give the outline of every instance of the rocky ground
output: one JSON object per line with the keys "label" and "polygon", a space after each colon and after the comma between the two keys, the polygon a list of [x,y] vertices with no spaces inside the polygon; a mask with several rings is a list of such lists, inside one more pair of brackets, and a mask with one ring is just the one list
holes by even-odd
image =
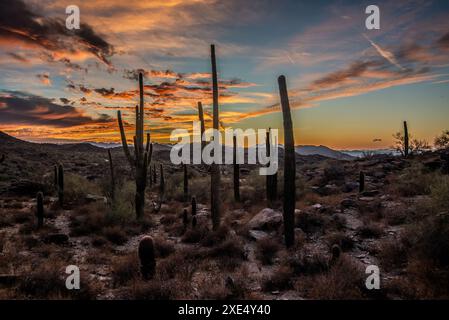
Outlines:
{"label": "rocky ground", "polygon": [[[237,203],[232,198],[232,167],[223,166],[221,191],[223,215],[221,227],[216,231],[211,231],[209,207],[209,176],[206,168],[189,166],[189,194],[196,197],[198,208],[196,216],[197,224],[193,227],[190,201],[183,201],[182,184],[182,169],[163,161],[164,148],[155,159],[166,167],[164,203],[159,211],[153,209],[159,195],[159,180],[148,188],[145,218],[139,221],[134,220],[133,207],[134,190],[130,172],[119,149],[113,151],[118,186],[114,202],[110,196],[109,170],[106,151],[99,149],[56,149],[52,146],[36,149],[34,145],[18,146],[9,140],[2,150],[8,149],[7,157],[0,170],[0,298],[37,299],[57,298],[78,299],[398,299],[448,298],[449,288],[449,235],[448,219],[449,182],[444,154],[435,152],[414,156],[407,159],[385,156],[348,161],[331,160],[321,157],[297,157],[296,245],[288,250],[283,246],[282,223],[282,167],[278,177],[280,200],[268,207],[265,198],[265,178],[258,176],[256,167],[243,167],[241,174],[241,202]],[[140,240],[145,234],[153,237],[156,247],[157,265],[154,279],[147,281],[141,279],[136,251]],[[53,165],[61,161],[66,169],[65,204],[60,207],[53,185]],[[81,269],[81,290],[68,291],[65,287],[65,267],[74,264]],[[35,196],[36,191],[45,191],[45,228],[36,229]],[[380,290],[367,290],[365,269],[370,264],[380,268],[381,286]],[[359,193],[359,171],[365,172],[365,189]],[[332,251],[336,244],[342,251],[338,257]],[[183,221],[183,209],[188,210],[187,221]]]}

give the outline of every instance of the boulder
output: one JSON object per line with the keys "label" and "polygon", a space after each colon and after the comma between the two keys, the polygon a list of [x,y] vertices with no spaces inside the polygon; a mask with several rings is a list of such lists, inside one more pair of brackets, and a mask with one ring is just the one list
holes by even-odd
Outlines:
{"label": "boulder", "polygon": [[357,202],[353,199],[347,198],[345,199],[343,199],[340,204],[342,208],[346,208],[355,207],[357,206]]}
{"label": "boulder", "polygon": [[257,241],[264,239],[269,237],[269,234],[263,231],[259,230],[250,230],[249,233],[250,238]]}
{"label": "boulder", "polygon": [[273,230],[278,228],[282,223],[283,218],[281,213],[269,208],[265,208],[255,215],[247,224],[249,229],[264,230]]}

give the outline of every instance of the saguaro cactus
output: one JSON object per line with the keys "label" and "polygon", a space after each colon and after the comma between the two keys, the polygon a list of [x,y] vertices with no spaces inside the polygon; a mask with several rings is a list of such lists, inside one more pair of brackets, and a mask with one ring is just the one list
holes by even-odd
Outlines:
{"label": "saguaro cactus", "polygon": [[283,209],[284,233],[286,247],[291,247],[294,243],[294,216],[296,197],[296,188],[295,184],[296,170],[296,163],[294,145],[294,139],[292,122],[287,88],[285,76],[280,76],[278,80],[283,117],[284,135],[284,186]]}
{"label": "saguaro cactus", "polygon": [[43,227],[44,219],[44,215],[43,194],[42,192],[38,192],[36,198],[37,205],[36,208],[37,225],[38,229],[42,228]]}
{"label": "saguaro cactus", "polygon": [[407,122],[405,121],[403,122],[404,128],[404,155],[406,158],[409,154],[409,136]]}
{"label": "saguaro cactus", "polygon": [[363,171],[360,171],[359,178],[359,191],[361,194],[364,190],[365,186],[365,175]]}
{"label": "saguaro cactus", "polygon": [[58,193],[59,203],[61,207],[63,206],[64,202],[64,169],[62,164],[59,164],[58,167],[57,175],[58,181]]}
{"label": "saguaro cactus", "polygon": [[153,184],[156,184],[157,182],[157,175],[156,164],[153,165],[153,171],[152,169],[153,173],[153,178],[152,176],[153,180]]}
{"label": "saguaro cactus", "polygon": [[[271,207],[274,201],[276,201],[277,195],[277,171],[275,174],[266,176],[266,189],[268,206]],[[268,157],[272,156],[271,155],[271,144],[270,139],[271,129],[270,127],[266,134],[266,152]],[[271,166],[269,162],[267,166]]]}
{"label": "saguaro cactus", "polygon": [[140,260],[140,269],[143,279],[148,280],[154,277],[156,262],[154,246],[152,238],[148,236],[144,236],[141,240],[139,244],[138,251],[138,256]]}
{"label": "saguaro cactus", "polygon": [[115,177],[114,172],[113,161],[110,149],[108,149],[108,153],[110,172],[111,188],[110,193],[112,201],[113,200],[115,199],[115,188],[116,190],[115,183]]}
{"label": "saguaro cactus", "polygon": [[199,119],[201,127],[201,151],[203,151],[205,145],[205,141],[203,141],[203,138],[202,138],[205,131],[205,124],[204,120],[203,107],[201,102],[198,102],[198,111]]}
{"label": "saguaro cactus", "polygon": [[192,197],[191,202],[191,215],[194,216],[196,215],[197,211],[197,207],[196,198],[194,197]]}
{"label": "saguaro cactus", "polygon": [[184,201],[188,201],[188,176],[187,165],[185,164],[183,164],[183,169],[184,183],[183,187],[184,197]]}
{"label": "saguaro cactus", "polygon": [[240,167],[238,162],[237,161],[237,138],[235,134],[233,137],[233,180],[234,198],[236,202],[240,202],[240,177],[239,179],[240,173]]}
{"label": "saguaro cactus", "polygon": [[152,143],[150,143],[150,134],[147,133],[146,145],[144,150],[144,114],[145,116],[143,93],[144,95],[143,84],[143,77],[142,73],[139,73],[140,106],[136,106],[136,113],[135,136],[133,137],[134,143],[134,156],[130,154],[120,111],[117,112],[122,144],[125,155],[131,165],[135,170],[135,181],[136,185],[135,204],[136,217],[139,219],[143,216],[145,203],[145,191],[147,184],[147,169],[151,162],[152,149]]}
{"label": "saguaro cactus", "polygon": [[[214,161],[211,165],[211,216],[212,220],[213,230],[217,230],[220,224],[220,201],[219,197],[220,185],[220,169],[219,165]],[[219,120],[218,97],[218,84],[216,62],[215,50],[215,46],[211,44],[211,54],[212,74],[213,96],[213,127],[218,133],[219,127]],[[219,137],[214,137],[214,143],[221,143],[215,139]]]}

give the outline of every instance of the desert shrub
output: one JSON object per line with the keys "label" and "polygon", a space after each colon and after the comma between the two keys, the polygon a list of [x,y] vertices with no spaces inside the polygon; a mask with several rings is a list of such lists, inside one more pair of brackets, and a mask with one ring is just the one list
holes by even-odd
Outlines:
{"label": "desert shrub", "polygon": [[238,238],[234,237],[229,237],[224,241],[213,248],[209,249],[207,256],[215,258],[219,260],[220,266],[224,269],[233,270],[240,265],[243,260],[246,259],[246,253],[244,249],[243,244]]}
{"label": "desert shrub", "polygon": [[275,291],[281,291],[290,289],[293,287],[292,276],[293,275],[292,270],[288,267],[284,266],[280,266],[268,277],[263,280],[262,285],[262,290],[266,292]]}
{"label": "desert shrub", "polygon": [[268,238],[268,237],[258,241],[256,245],[256,255],[259,260],[264,264],[270,265],[273,263],[273,259],[276,257],[277,253],[281,248],[280,244],[279,243],[276,239]]}
{"label": "desert shrub", "polygon": [[361,237],[366,238],[379,238],[383,233],[383,228],[380,224],[372,222],[367,222],[362,226],[358,229],[358,233]]}
{"label": "desert shrub", "polygon": [[118,257],[112,260],[112,278],[114,287],[117,286],[126,285],[130,281],[139,277],[139,261],[137,255],[134,253],[122,257]]}
{"label": "desert shrub", "polygon": [[334,245],[338,245],[343,251],[347,251],[352,249],[354,246],[354,240],[346,234],[343,232],[334,232],[325,236],[325,240],[330,248]]}
{"label": "desert shrub", "polygon": [[210,177],[208,176],[202,176],[195,178],[191,182],[189,186],[189,190],[191,195],[196,197],[197,203],[205,203],[209,201],[210,187]]}
{"label": "desert shrub", "polygon": [[345,171],[344,166],[337,162],[332,161],[328,161],[330,162],[327,162],[324,168],[323,177],[323,184],[327,184],[332,181],[344,181],[345,177]]}
{"label": "desert shrub", "polygon": [[327,255],[322,252],[315,249],[303,248],[297,254],[291,255],[287,255],[283,261],[282,260],[282,265],[288,266],[292,271],[294,275],[310,275],[324,272],[324,271],[328,270],[328,263],[329,259]]}
{"label": "desert shrub", "polygon": [[380,243],[378,255],[377,256],[381,264],[382,268],[388,271],[405,266],[407,259],[407,249],[404,245],[403,242],[397,239],[387,239],[389,240],[384,240]]}
{"label": "desert shrub", "polygon": [[190,255],[190,252],[186,250],[179,250],[168,256],[168,257],[157,262],[157,268],[156,270],[158,279],[165,280],[174,279],[183,280],[189,282],[195,270],[196,266],[196,262],[198,257]]}
{"label": "desert shrub", "polygon": [[72,173],[66,173],[64,176],[64,196],[66,201],[71,202],[75,202],[75,203],[84,201],[87,194],[99,194],[100,188],[96,184],[88,180],[82,176]]}
{"label": "desert shrub", "polygon": [[193,228],[188,229],[184,234],[181,239],[182,242],[187,243],[198,243],[201,241],[208,235],[209,231],[206,226],[205,226],[201,224]]}
{"label": "desert shrub", "polygon": [[218,229],[214,231],[208,232],[206,236],[201,240],[201,245],[209,247],[211,247],[223,242],[227,237],[229,233],[229,228],[226,226],[222,224],[223,225],[220,225]]}
{"label": "desert shrub", "polygon": [[64,272],[66,264],[62,261],[52,259],[48,259],[48,262],[39,264],[39,265],[28,273],[18,284],[16,291],[20,298],[39,299],[65,299],[69,298],[78,299],[95,299],[98,291],[96,287],[92,286],[89,282],[83,282],[83,279],[88,279],[87,276],[81,276],[80,290],[67,290],[64,279],[65,279],[65,272]]}
{"label": "desert shrub", "polygon": [[106,208],[104,204],[95,203],[93,204],[87,205],[77,208],[73,213],[70,218],[70,234],[73,236],[80,236],[92,234],[99,234],[102,228],[107,225],[105,216]]}
{"label": "desert shrub", "polygon": [[107,239],[114,244],[118,245],[122,245],[123,244],[127,241],[127,237],[125,232],[121,227],[117,226],[107,226],[102,229],[102,233],[106,239]]}
{"label": "desert shrub", "polygon": [[170,300],[175,298],[175,293],[177,290],[175,283],[172,281],[163,281],[155,279],[147,282],[136,282],[132,289],[132,298],[138,300]]}
{"label": "desert shrub", "polygon": [[106,219],[112,224],[121,224],[126,223],[131,221],[135,219],[134,207],[135,185],[133,182],[128,181],[123,183],[120,187],[116,189],[115,194],[115,198],[111,205],[111,207],[106,210],[107,214]]}
{"label": "desert shrub", "polygon": [[297,282],[298,286],[306,286],[307,298],[322,300],[344,300],[359,299],[363,298],[363,286],[365,285],[364,270],[351,258],[347,256],[342,256],[330,269],[328,272],[316,275],[305,281],[301,281],[301,279]]}
{"label": "desert shrub", "polygon": [[164,239],[160,237],[154,239],[155,248],[156,254],[157,257],[161,257],[164,258],[175,252],[175,248],[173,243]]}
{"label": "desert shrub", "polygon": [[449,177],[445,176],[442,176],[434,180],[430,188],[430,193],[432,200],[433,204],[438,211],[449,211]]}
{"label": "desert shrub", "polygon": [[435,178],[435,174],[429,173],[424,173],[423,166],[419,163],[413,163],[411,166],[403,170],[403,171],[398,177],[394,187],[397,193],[402,196],[409,197],[420,195],[425,195],[430,193],[430,187]]}
{"label": "desert shrub", "polygon": [[296,216],[296,227],[298,227],[302,230],[307,233],[314,233],[322,230],[325,223],[325,219],[324,216],[318,213],[312,212],[302,212],[302,213]]}

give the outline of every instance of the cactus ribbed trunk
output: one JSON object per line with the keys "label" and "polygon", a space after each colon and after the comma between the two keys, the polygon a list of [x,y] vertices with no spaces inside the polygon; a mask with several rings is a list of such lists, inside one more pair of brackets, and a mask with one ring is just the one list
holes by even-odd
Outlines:
{"label": "cactus ribbed trunk", "polygon": [[[267,198],[268,206],[272,208],[274,201],[276,201],[277,195],[277,171],[275,174],[266,176],[266,193]],[[271,155],[271,144],[270,139],[271,129],[270,127],[268,131],[266,134],[266,153],[269,158]],[[268,162],[267,167],[271,166]]]}
{"label": "cactus ribbed trunk", "polygon": [[110,170],[111,189],[110,192],[111,199],[114,200],[115,198],[115,190],[116,188],[115,183],[115,179],[113,163],[112,157],[110,149],[108,149],[109,166]]}
{"label": "cactus ribbed trunk", "polygon": [[285,76],[280,76],[278,80],[283,117],[284,135],[284,186],[283,209],[284,231],[285,243],[288,248],[294,245],[294,216],[296,197],[296,188],[295,184],[296,170],[296,163],[294,145],[294,141],[293,128],[286,81]]}
{"label": "cactus ribbed trunk", "polygon": [[239,164],[237,160],[237,138],[235,134],[233,137],[233,180],[234,198],[236,202],[240,202],[240,168]]}
{"label": "cactus ribbed trunk", "polygon": [[130,166],[134,168],[136,188],[135,201],[135,206],[136,218],[139,219],[143,217],[145,205],[145,192],[147,184],[147,177],[148,167],[151,163],[152,147],[152,143],[150,143],[150,134],[147,132],[147,139],[145,148],[144,146],[144,117],[145,113],[144,106],[144,100],[143,77],[142,73],[139,73],[139,89],[140,105],[136,106],[135,113],[136,111],[135,120],[135,134],[133,138],[134,144],[134,157],[130,153],[122,120],[120,111],[118,111],[118,120],[122,143],[125,155],[129,162]]}
{"label": "cactus ribbed trunk", "polygon": [[361,194],[364,190],[365,186],[365,175],[363,171],[360,171],[359,178],[359,191]]}
{"label": "cactus ribbed trunk", "polygon": [[43,197],[43,193],[38,191],[36,199],[37,205],[36,209],[37,225],[38,229],[42,228],[43,227],[44,217],[44,212]]}
{"label": "cactus ribbed trunk", "polygon": [[146,236],[141,239],[139,244],[138,251],[138,255],[140,262],[140,269],[143,280],[148,280],[153,278],[155,273],[156,262],[156,258],[154,245],[152,237]]}
{"label": "cactus ribbed trunk", "polygon": [[205,146],[205,141],[203,141],[203,135],[205,131],[205,125],[204,118],[203,107],[201,102],[198,102],[198,112],[200,124],[201,130],[201,152],[202,152]]}
{"label": "cactus ribbed trunk", "polygon": [[409,136],[407,123],[405,120],[403,124],[404,126],[404,155],[406,158],[409,154]]}
{"label": "cactus ribbed trunk", "polygon": [[[219,165],[214,161],[211,166],[211,216],[212,220],[213,230],[217,230],[220,224],[220,201],[219,197],[220,185],[220,170]],[[211,54],[212,74],[213,96],[213,127],[217,133],[219,129],[219,120],[218,97],[218,84],[216,63],[215,50],[215,46],[211,44]],[[214,136],[214,143],[220,144],[220,141],[217,140],[218,136]]]}

